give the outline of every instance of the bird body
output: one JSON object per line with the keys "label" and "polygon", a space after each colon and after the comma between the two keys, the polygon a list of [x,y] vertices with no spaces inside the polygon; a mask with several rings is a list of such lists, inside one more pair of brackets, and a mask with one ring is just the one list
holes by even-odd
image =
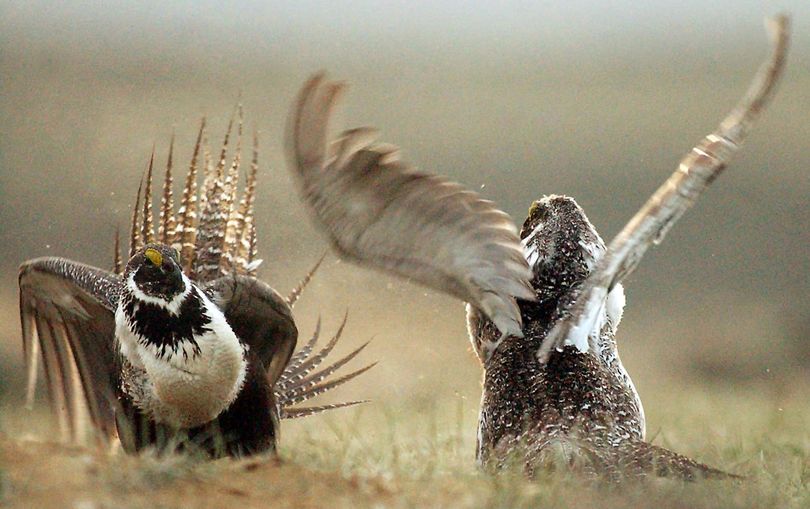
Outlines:
{"label": "bird body", "polygon": [[468,334],[485,373],[478,431],[477,458],[482,467],[496,471],[514,459],[531,475],[561,453],[565,464],[592,474],[617,479],[654,474],[693,479],[700,476],[726,478],[725,473],[644,441],[646,420],[639,395],[621,361],[615,338],[625,301],[621,282],[634,270],[649,247],[660,242],[670,228],[723,171],[775,91],[784,67],[788,41],[788,19],[782,15],[772,22],[773,50],[741,102],[723,121],[717,130],[702,140],[607,247],[574,199],[551,195],[533,204],[518,238],[509,217],[487,201],[444,178],[420,172],[399,161],[395,147],[373,143],[373,128],[349,129],[329,145],[327,129],[330,116],[343,87],[318,74],[304,84],[288,120],[287,150],[293,175],[315,221],[342,258],[399,275],[467,301]]}
{"label": "bird body", "polygon": [[115,333],[117,344],[133,378],[122,385],[122,389],[138,408],[156,422],[179,428],[188,428],[201,425],[215,418],[232,403],[241,389],[245,379],[246,367],[245,348],[233,331],[223,313],[205,294],[201,289],[182,273],[169,247],[160,245],[148,245],[143,253],[166,253],[160,258],[179,282],[176,293],[163,297],[146,294],[135,281],[138,271],[147,270],[152,263],[147,256],[136,255],[130,262],[124,275],[126,281],[115,312]]}
{"label": "bird body", "polygon": [[492,323],[474,307],[468,305],[467,321],[471,340],[484,368],[484,377],[477,446],[477,458],[482,467],[500,468],[523,447],[524,461],[530,473],[548,444],[575,435],[585,440],[598,435],[609,443],[618,444],[628,440],[639,441],[645,437],[645,419],[641,400],[619,356],[614,335],[623,313],[624,291],[620,284],[612,290],[595,326],[585,337],[595,337],[596,349],[590,349],[588,341],[569,341],[559,350],[553,352],[546,364],[536,357],[544,339],[558,320],[565,316],[566,307],[575,300],[584,281],[605,251],[605,244],[574,199],[563,196],[547,196],[533,205],[520,233],[526,258],[531,264],[534,276],[531,282],[536,294],[536,301],[519,301],[524,327],[524,339],[508,336],[494,352],[485,352],[480,346],[499,333]]}
{"label": "bird body", "polygon": [[42,360],[51,403],[65,441],[83,442],[91,436],[104,446],[118,439],[126,452],[135,452],[148,448],[194,450],[210,456],[251,454],[276,450],[279,419],[304,416],[358,403],[350,402],[310,407],[293,406],[347,382],[371,367],[366,367],[330,381],[329,376],[360,353],[364,345],[324,369],[319,367],[340,337],[343,327],[321,351],[314,351],[320,330],[295,354],[298,332],[291,308],[315,270],[286,299],[256,276],[256,236],[253,209],[257,163],[256,147],[243,198],[237,202],[236,181],[239,170],[241,135],[240,113],[237,148],[229,171],[225,166],[230,126],[218,165],[204,164],[204,181],[197,197],[196,177],[204,125],[200,129],[180,208],[175,217],[171,194],[172,145],[168,162],[157,235],[152,216],[152,158],[147,174],[143,207],[140,187],[133,214],[128,263],[122,267],[116,238],[115,270],[111,272],[61,258],[39,258],[22,264],[19,277],[23,344],[28,372],[28,402],[33,401],[38,363]]}
{"label": "bird body", "polygon": [[782,16],[775,23],[773,51],[740,104],[722,121],[718,130],[704,138],[682,161],[675,173],[656,191],[607,248],[581,208],[568,196],[548,196],[532,204],[520,234],[533,275],[531,282],[536,297],[534,301],[518,301],[522,318],[524,339],[509,337],[493,353],[482,348],[500,333],[492,322],[473,306],[468,306],[468,331],[484,370],[483,394],[479,420],[477,459],[483,467],[497,470],[514,458],[532,475],[538,468],[552,464],[553,451],[561,451],[565,464],[581,467],[584,471],[613,479],[653,474],[677,476],[688,480],[699,477],[724,478],[735,477],[645,441],[645,416],[638,393],[620,359],[615,338],[625,302],[621,281],[635,269],[649,245],[660,243],[667,232],[713,180],[726,168],[732,155],[740,148],[748,130],[771,96],[782,73],[788,38],[788,20]]}

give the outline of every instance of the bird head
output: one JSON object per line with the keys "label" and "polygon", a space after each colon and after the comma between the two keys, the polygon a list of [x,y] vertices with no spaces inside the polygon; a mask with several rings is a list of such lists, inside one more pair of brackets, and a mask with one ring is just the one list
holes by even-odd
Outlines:
{"label": "bird head", "polygon": [[126,267],[124,276],[127,280],[131,278],[137,289],[147,296],[164,300],[168,302],[187,288],[178,259],[178,254],[176,250],[166,245],[160,244],[148,244],[137,252],[129,261]]}
{"label": "bird head", "polygon": [[605,251],[605,244],[581,208],[574,199],[566,196],[548,195],[532,204],[520,232],[525,257],[533,271],[535,280],[541,282],[541,287],[555,288],[563,291],[584,280]]}

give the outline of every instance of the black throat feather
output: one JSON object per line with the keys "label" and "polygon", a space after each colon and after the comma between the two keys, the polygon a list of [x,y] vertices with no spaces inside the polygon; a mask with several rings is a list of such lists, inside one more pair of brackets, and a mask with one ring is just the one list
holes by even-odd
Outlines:
{"label": "black throat feather", "polygon": [[209,325],[211,320],[206,310],[198,290],[193,287],[182,303],[176,315],[157,304],[141,301],[128,291],[123,297],[123,309],[132,332],[139,336],[139,340],[145,346],[150,345],[156,348],[158,357],[162,359],[169,355],[173,355],[182,350],[184,359],[188,359],[188,349],[182,347],[189,344],[194,358],[201,353],[200,348],[195,337],[211,331]]}

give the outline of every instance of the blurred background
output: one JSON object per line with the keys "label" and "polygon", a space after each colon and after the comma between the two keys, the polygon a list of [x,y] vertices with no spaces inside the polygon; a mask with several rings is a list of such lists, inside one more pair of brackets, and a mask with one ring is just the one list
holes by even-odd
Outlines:
{"label": "blurred background", "polygon": [[[732,389],[773,401],[804,401],[810,367],[810,318],[808,234],[810,178],[810,5],[803,1],[619,2],[263,2],[0,2],[0,353],[0,428],[20,405],[22,380],[16,276],[19,263],[35,256],[56,255],[111,268],[114,228],[126,230],[137,186],[154,144],[160,161],[165,160],[169,138],[175,132],[178,167],[188,163],[201,116],[208,117],[212,142],[220,139],[239,97],[245,105],[247,128],[259,130],[262,150],[258,202],[260,276],[285,295],[327,248],[298,202],[285,166],[281,136],[288,107],[302,81],[319,68],[352,84],[335,127],[377,126],[384,140],[403,147],[405,159],[424,169],[449,176],[493,199],[520,224],[531,201],[551,192],[575,197],[608,241],[676,167],[679,159],[733,107],[769,49],[762,18],[786,10],[794,15],[794,39],[782,88],[734,163],[625,284],[628,303],[619,338],[623,358],[640,391],[653,425],[672,401],[667,395],[691,389],[707,395],[709,414],[713,395]],[[473,434],[481,372],[466,338],[463,303],[396,279],[339,262],[331,254],[294,311],[304,338],[321,315],[327,334],[336,329],[346,308],[350,315],[341,352],[375,338],[361,358],[381,363],[336,397],[366,397],[400,415],[425,406],[460,409],[465,428]]]}

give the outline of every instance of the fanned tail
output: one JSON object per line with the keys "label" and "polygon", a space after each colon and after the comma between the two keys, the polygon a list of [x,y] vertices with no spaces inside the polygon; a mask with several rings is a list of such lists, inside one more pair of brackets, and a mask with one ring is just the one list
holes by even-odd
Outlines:
{"label": "fanned tail", "polygon": [[290,408],[298,404],[330,391],[355,378],[373,367],[376,363],[370,364],[336,379],[325,381],[334,373],[357,356],[369,343],[363,345],[319,371],[316,371],[336,345],[342,335],[347,319],[346,315],[336,333],[324,347],[313,355],[314,348],[320,335],[320,318],[317,323],[315,333],[303,348],[292,357],[287,367],[275,385],[276,398],[283,418],[293,418],[302,417],[334,409],[357,405],[366,401],[353,401],[310,407]]}
{"label": "fanned tail", "polygon": [[[203,283],[224,275],[233,274],[254,276],[260,260],[256,260],[256,233],[254,217],[256,178],[258,167],[258,135],[254,134],[253,157],[250,170],[247,174],[244,194],[239,197],[243,119],[242,108],[239,104],[236,147],[231,165],[225,170],[234,118],[229,123],[217,165],[212,165],[207,142],[206,119],[202,118],[188,171],[186,175],[179,209],[175,212],[173,192],[174,148],[175,135],[171,137],[162,189],[159,198],[152,193],[155,152],[153,148],[145,178],[140,183],[132,216],[129,257],[146,244],[157,241],[172,246],[178,250],[183,271],[197,281]],[[156,224],[153,216],[155,200],[159,200],[159,216]],[[202,186],[197,185],[201,166],[203,174]]]}

